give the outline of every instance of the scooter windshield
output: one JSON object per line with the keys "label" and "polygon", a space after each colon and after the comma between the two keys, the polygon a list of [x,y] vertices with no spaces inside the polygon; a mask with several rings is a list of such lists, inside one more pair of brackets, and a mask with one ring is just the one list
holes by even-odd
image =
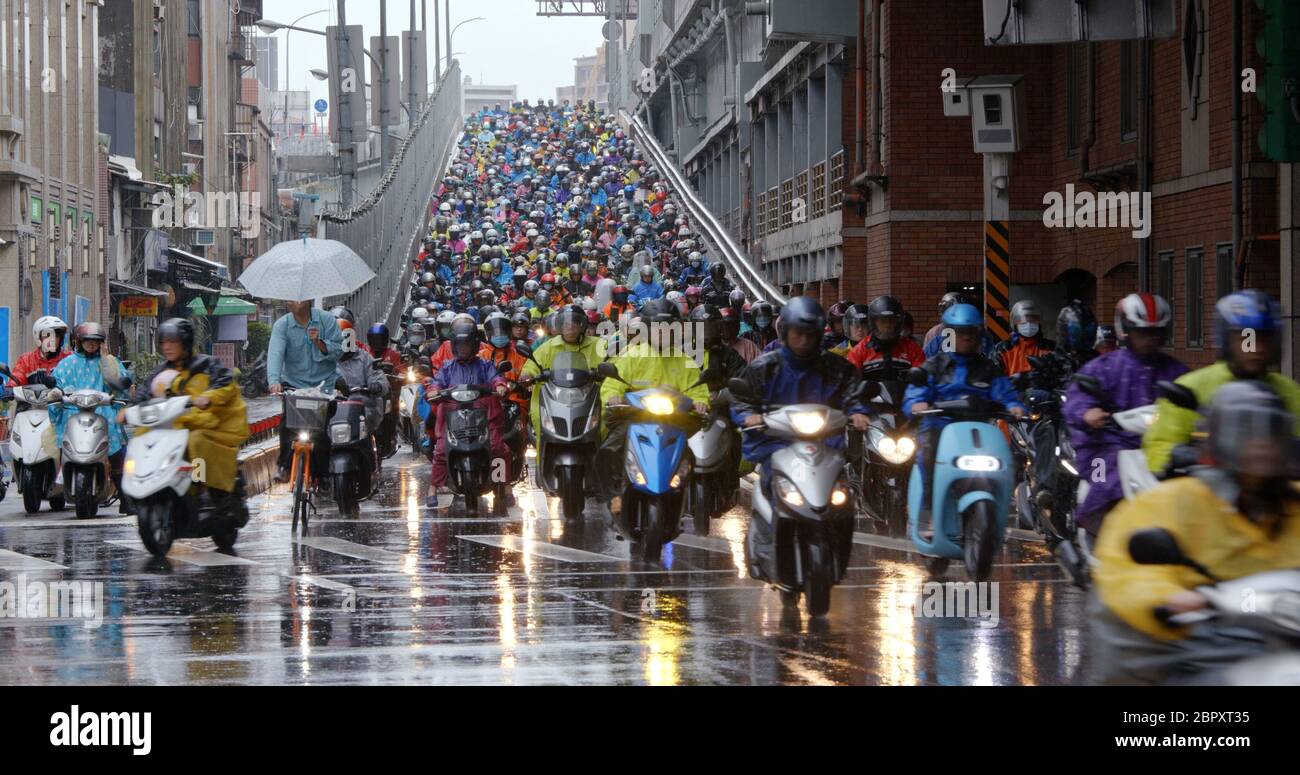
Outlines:
{"label": "scooter windshield", "polygon": [[554,359],[551,367],[552,377],[551,381],[556,387],[575,388],[584,387],[592,380],[590,367],[583,353],[565,351],[557,354]]}

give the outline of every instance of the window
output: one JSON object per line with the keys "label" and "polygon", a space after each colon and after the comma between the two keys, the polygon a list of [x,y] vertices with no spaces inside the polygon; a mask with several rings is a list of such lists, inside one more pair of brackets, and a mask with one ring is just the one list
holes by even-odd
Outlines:
{"label": "window", "polygon": [[1202,277],[1203,273],[1204,251],[1200,246],[1186,249],[1185,258],[1186,301],[1186,348],[1199,348],[1203,346],[1203,329],[1204,291]]}
{"label": "window", "polygon": [[1235,266],[1233,245],[1229,243],[1219,243],[1216,247],[1216,278],[1215,299],[1221,298],[1232,291]]}
{"label": "window", "polygon": [[[1157,259],[1156,293],[1165,299],[1170,304],[1171,313],[1175,307],[1173,279],[1173,271],[1174,251],[1163,251],[1158,254]],[[1169,344],[1173,343],[1173,324],[1172,318],[1169,329],[1170,335],[1166,338]]]}
{"label": "window", "polygon": [[1072,154],[1080,145],[1079,129],[1080,121],[1081,83],[1086,72],[1086,64],[1084,60],[1085,44],[1077,43],[1067,47],[1066,77],[1067,91],[1067,116],[1066,120],[1067,152]]}
{"label": "window", "polygon": [[1130,40],[1120,42],[1120,132],[1122,141],[1133,141],[1136,137],[1136,118],[1138,109],[1136,56],[1137,42]]}
{"label": "window", "polygon": [[201,36],[201,25],[200,0],[187,0],[187,31],[189,36]]}

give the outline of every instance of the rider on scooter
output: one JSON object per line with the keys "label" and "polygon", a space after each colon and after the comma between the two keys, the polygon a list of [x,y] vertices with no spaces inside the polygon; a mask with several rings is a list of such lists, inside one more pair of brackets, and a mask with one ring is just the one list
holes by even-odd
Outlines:
{"label": "rider on scooter", "polygon": [[[936,340],[951,337],[953,351],[939,353],[927,359],[921,368],[927,375],[927,384],[908,386],[902,408],[910,417],[928,408],[935,402],[976,396],[1002,404],[1007,410],[1018,417],[1025,415],[1025,408],[1020,402],[1010,381],[997,362],[980,352],[983,335],[983,316],[972,304],[957,303],[948,307],[941,317],[945,330],[936,335]],[[922,509],[928,511],[931,505],[931,491],[929,485],[933,477],[934,462],[932,451],[937,444],[940,432],[952,419],[941,416],[926,416],[920,422],[916,455],[922,467],[923,499]]]}
{"label": "rider on scooter", "polygon": [[[1097,535],[1105,515],[1123,495],[1117,459],[1120,451],[1139,447],[1142,439],[1106,425],[1111,412],[1124,411],[1154,403],[1156,382],[1176,380],[1188,368],[1161,350],[1171,312],[1168,302],[1155,294],[1133,293],[1121,300],[1116,311],[1116,329],[1125,335],[1125,347],[1089,361],[1077,373],[1096,378],[1102,390],[1110,399],[1109,409],[1103,409],[1099,400],[1072,381],[1067,391],[1063,408],[1064,418],[1071,429],[1078,470],[1089,482],[1088,493],[1076,512],[1078,522],[1092,538]],[[1099,469],[1102,476],[1092,476]]]}
{"label": "rider on scooter", "polygon": [[27,385],[28,375],[34,372],[43,371],[48,375],[62,360],[73,353],[63,346],[68,327],[60,318],[53,316],[43,316],[37,320],[33,326],[33,336],[38,342],[37,348],[20,356],[11,371],[12,381],[10,385]]}
{"label": "rider on scooter", "polygon": [[1208,601],[1194,589],[1212,580],[1188,566],[1137,564],[1129,554],[1130,537],[1139,530],[1160,527],[1172,534],[1183,554],[1200,565],[1217,580],[1225,581],[1266,571],[1300,568],[1300,494],[1289,481],[1288,465],[1294,454],[1293,431],[1297,420],[1271,388],[1257,381],[1234,380],[1217,389],[1208,412],[1208,449],[1213,465],[1195,469],[1190,475],[1169,480],[1120,504],[1108,515],[1096,545],[1098,564],[1093,573],[1100,603],[1094,611],[1094,663],[1099,683],[1142,684],[1216,680],[1205,672],[1263,652],[1267,641],[1242,630],[1226,631],[1212,621],[1189,626],[1169,625],[1158,616],[1204,609]]}
{"label": "rider on scooter", "polygon": [[[205,488],[201,496],[205,508],[217,505],[215,499],[233,497],[237,472],[237,456],[240,446],[250,435],[245,404],[232,371],[210,356],[194,352],[195,328],[189,319],[171,318],[158,328],[159,345],[165,360],[143,384],[137,387],[134,397],[138,403],[151,399],[150,390],[155,378],[168,370],[177,372],[166,389],[169,396],[189,395],[193,397],[193,406],[188,413],[175,421],[174,427],[189,430],[188,460],[203,462]],[[119,424],[125,421],[124,410],[116,416]]]}

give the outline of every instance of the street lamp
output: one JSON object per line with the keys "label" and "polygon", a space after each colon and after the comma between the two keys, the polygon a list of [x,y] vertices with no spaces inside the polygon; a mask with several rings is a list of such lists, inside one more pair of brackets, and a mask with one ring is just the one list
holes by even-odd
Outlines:
{"label": "street lamp", "polygon": [[[451,29],[448,35],[448,50],[452,50],[452,42],[455,31],[461,26],[470,22],[482,20],[486,20],[486,17],[474,17],[461,22]],[[449,60],[451,55],[446,58]]]}
{"label": "street lamp", "polygon": [[284,118],[285,138],[289,137],[289,93],[290,89],[289,78],[290,61],[289,52],[289,37],[293,27],[300,21],[309,17],[329,12],[328,8],[300,16],[289,25],[285,25],[269,20],[261,20],[254,25],[265,34],[270,35],[283,28],[287,28],[284,38],[285,48],[285,70],[284,85],[285,97]]}

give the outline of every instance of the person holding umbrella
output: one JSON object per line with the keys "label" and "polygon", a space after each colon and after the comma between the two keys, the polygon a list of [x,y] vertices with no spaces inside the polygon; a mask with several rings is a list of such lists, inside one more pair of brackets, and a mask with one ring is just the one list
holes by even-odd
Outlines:
{"label": "person holding umbrella", "polygon": [[[335,317],[326,310],[314,309],[312,301],[292,301],[287,304],[289,311],[273,325],[268,351],[267,374],[271,394],[280,395],[286,386],[293,388],[314,388],[326,382],[326,390],[333,385],[338,363],[342,354],[342,336]],[[282,423],[280,427],[280,445],[276,481],[283,482],[288,480],[288,466],[292,456],[293,436]]]}

